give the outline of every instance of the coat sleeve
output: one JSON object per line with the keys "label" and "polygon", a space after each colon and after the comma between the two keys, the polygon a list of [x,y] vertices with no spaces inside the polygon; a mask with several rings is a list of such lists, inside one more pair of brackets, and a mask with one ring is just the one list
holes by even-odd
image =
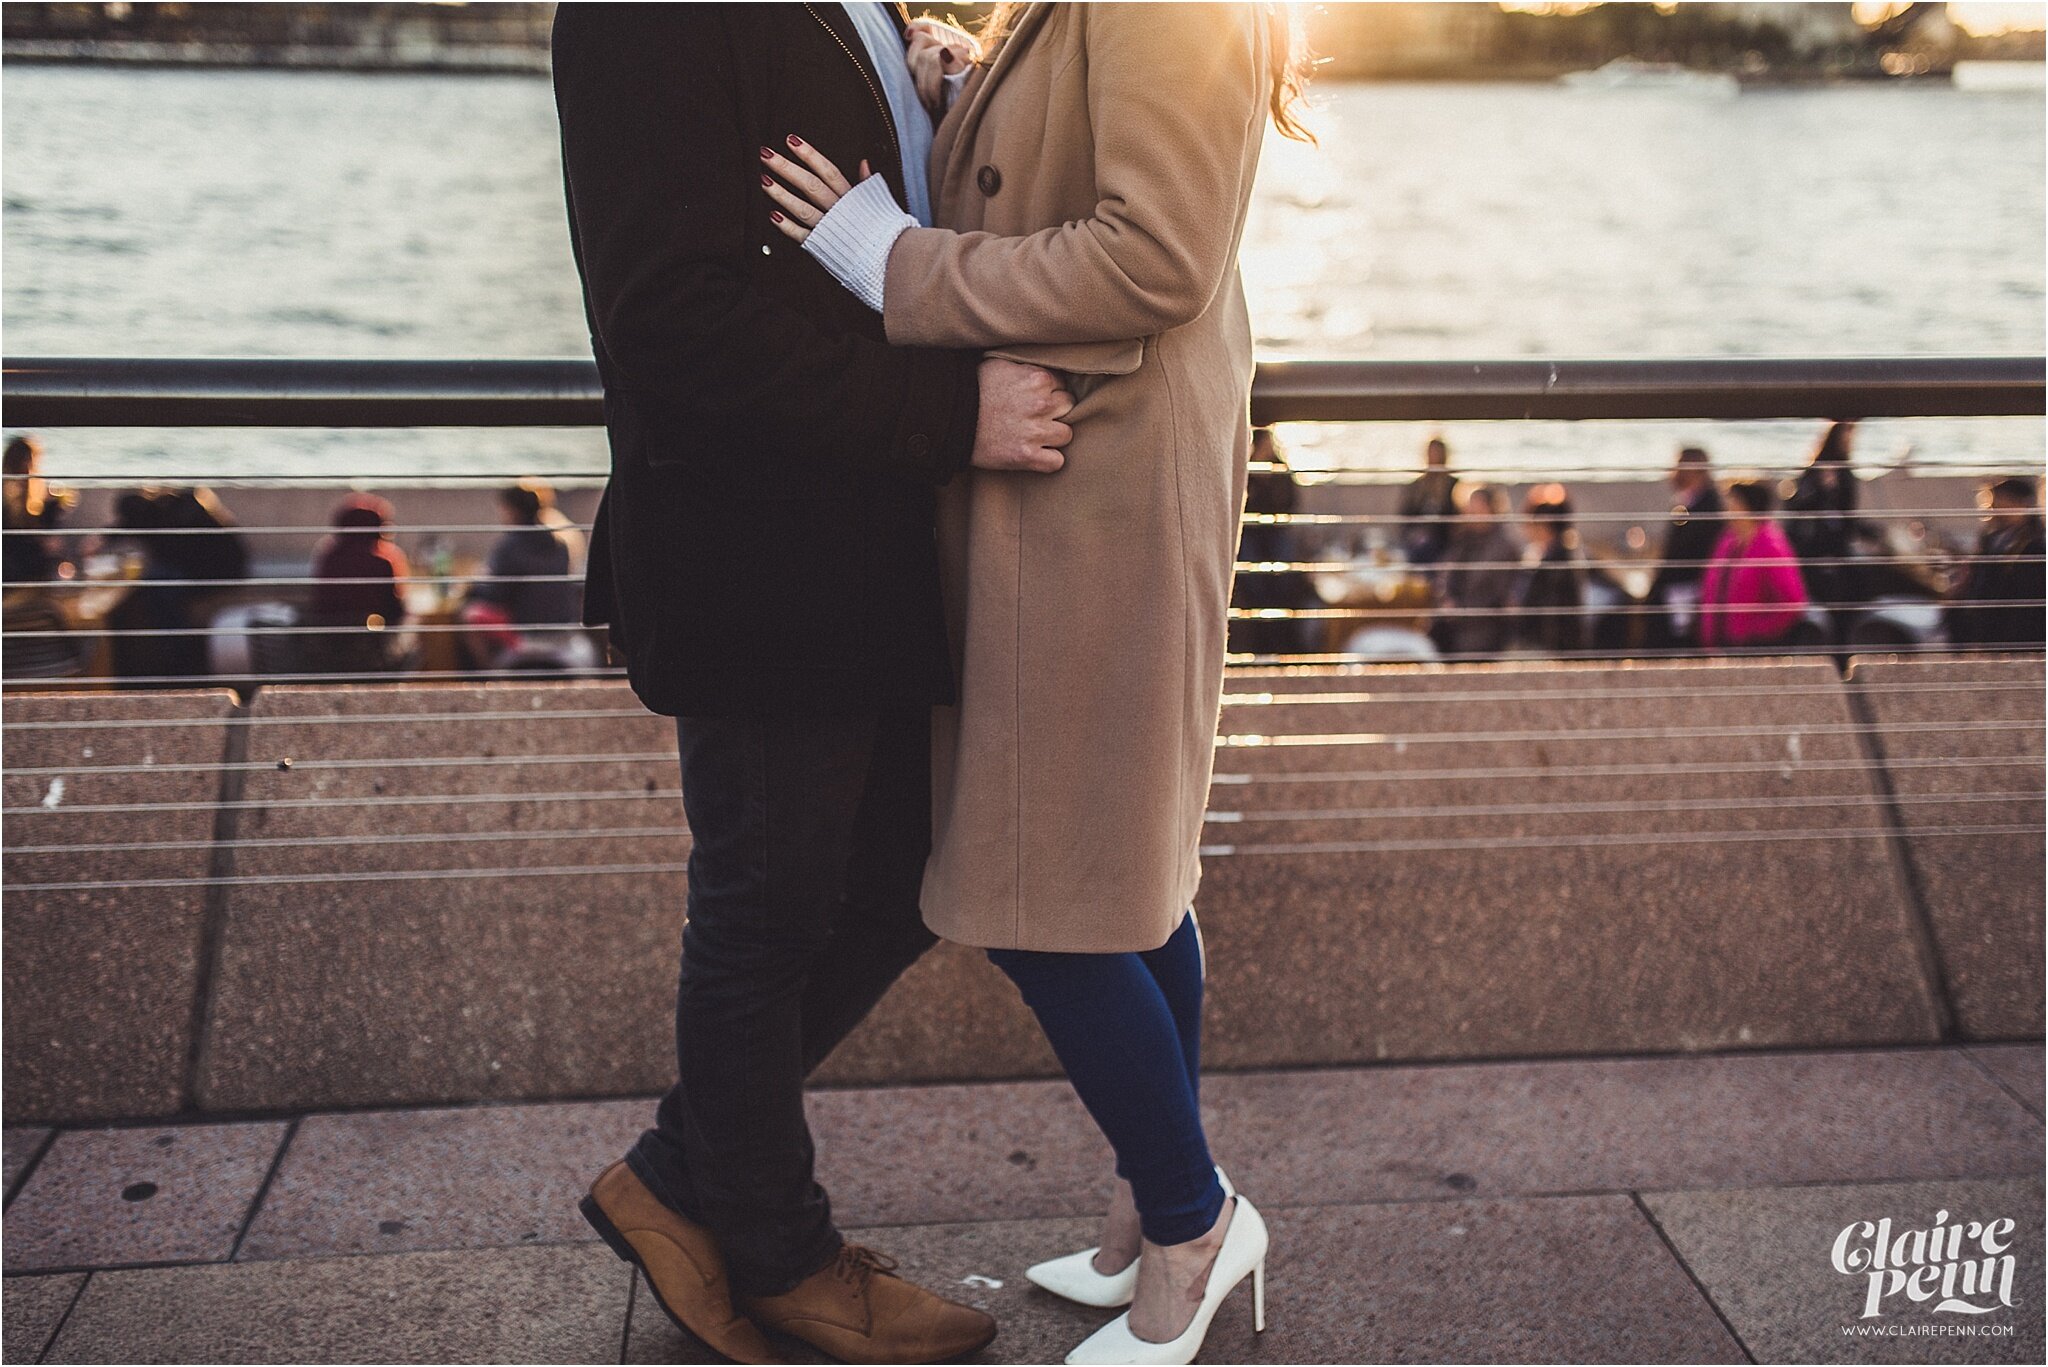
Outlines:
{"label": "coat sleeve", "polygon": [[1262,23],[1254,6],[1238,4],[1106,4],[1073,7],[1086,41],[1088,122],[1093,131],[1097,202],[1089,217],[1020,237],[917,228],[899,235],[887,269],[884,316],[891,342],[925,346],[993,347],[1026,343],[1091,343],[1149,337],[1202,316],[1232,269],[1237,207],[1264,127],[1268,85]]}
{"label": "coat sleeve", "polygon": [[622,382],[713,428],[744,429],[750,448],[764,458],[832,456],[890,473],[941,481],[965,466],[972,449],[978,402],[978,354],[902,347],[821,328],[803,312],[764,294],[748,279],[749,215],[765,214],[754,143],[743,135],[736,116],[735,58],[729,48],[726,6],[577,4],[560,6],[554,31],[553,66],[572,231],[596,340]]}

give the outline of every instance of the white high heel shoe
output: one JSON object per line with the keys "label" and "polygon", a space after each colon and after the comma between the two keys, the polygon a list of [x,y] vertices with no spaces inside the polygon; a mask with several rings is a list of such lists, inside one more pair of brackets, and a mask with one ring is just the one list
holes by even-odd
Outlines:
{"label": "white high heel shoe", "polygon": [[1269,1241],[1267,1229],[1257,1210],[1244,1198],[1237,1195],[1230,1224],[1211,1269],[1203,1298],[1186,1330],[1169,1342],[1153,1342],[1141,1339],[1130,1331],[1128,1312],[1111,1321],[1073,1350],[1064,1361],[1069,1364],[1192,1364],[1219,1306],[1248,1275],[1253,1283],[1255,1332],[1264,1332],[1264,1270]]}
{"label": "white high heel shoe", "polygon": [[1103,1308],[1127,1306],[1134,1297],[1138,1259],[1134,1257],[1124,1269],[1112,1274],[1102,1274],[1094,1268],[1094,1258],[1100,1250],[1098,1246],[1036,1264],[1026,1270],[1025,1277],[1034,1285],[1079,1304]]}
{"label": "white high heel shoe", "polygon": [[[1081,1304],[1101,1308],[1127,1306],[1134,1297],[1138,1259],[1134,1257],[1124,1269],[1112,1274],[1102,1274],[1094,1268],[1094,1258],[1100,1250],[1098,1246],[1036,1264],[1024,1271],[1028,1281],[1052,1293]],[[1215,1173],[1227,1197],[1235,1196],[1235,1189],[1219,1166]]]}

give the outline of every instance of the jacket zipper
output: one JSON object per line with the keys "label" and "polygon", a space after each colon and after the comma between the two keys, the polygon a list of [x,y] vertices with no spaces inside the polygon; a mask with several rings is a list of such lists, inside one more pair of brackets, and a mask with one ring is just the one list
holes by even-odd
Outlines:
{"label": "jacket zipper", "polygon": [[896,126],[886,101],[863,65],[837,32],[833,30],[814,5],[806,3],[805,8],[833,40],[861,76],[882,117],[890,138],[892,150],[899,167],[903,160]]}

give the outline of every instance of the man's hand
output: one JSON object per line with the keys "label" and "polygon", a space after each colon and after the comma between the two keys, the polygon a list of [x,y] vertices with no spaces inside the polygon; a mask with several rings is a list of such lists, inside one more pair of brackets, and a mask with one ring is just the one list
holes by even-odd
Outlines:
{"label": "man's hand", "polygon": [[979,370],[980,410],[971,462],[978,469],[1051,473],[1061,469],[1065,461],[1060,451],[1072,437],[1072,429],[1062,420],[1073,407],[1072,395],[1060,388],[1054,373],[1036,366],[991,358],[982,360]]}

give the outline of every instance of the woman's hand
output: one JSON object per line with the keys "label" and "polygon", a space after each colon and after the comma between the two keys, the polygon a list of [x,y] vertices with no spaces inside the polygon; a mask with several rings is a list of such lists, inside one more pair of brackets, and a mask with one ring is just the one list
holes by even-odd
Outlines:
{"label": "woman's hand", "polygon": [[935,120],[942,118],[947,110],[944,77],[964,73],[979,57],[979,42],[965,31],[931,18],[913,20],[907,27],[906,61],[913,76],[919,97]]}
{"label": "woman's hand", "polygon": [[[798,161],[793,161],[768,147],[759,149],[766,170],[761,177],[763,192],[781,208],[770,212],[773,223],[794,242],[802,243],[816,224],[852,188],[834,163],[793,133],[786,142]],[[862,182],[873,174],[865,159],[859,167]]]}

